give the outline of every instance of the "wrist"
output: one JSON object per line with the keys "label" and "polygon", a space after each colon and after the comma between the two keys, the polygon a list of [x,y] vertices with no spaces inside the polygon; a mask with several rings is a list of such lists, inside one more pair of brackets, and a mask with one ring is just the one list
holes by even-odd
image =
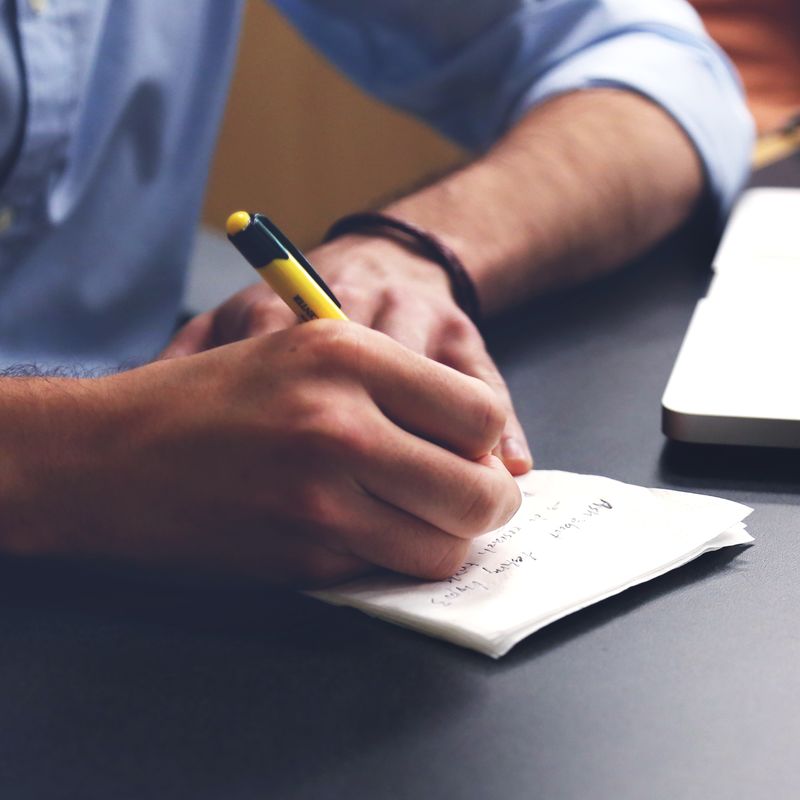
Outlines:
{"label": "wrist", "polygon": [[438,266],[448,276],[452,297],[460,308],[477,324],[480,319],[480,304],[476,287],[457,252],[440,237],[428,230],[402,218],[381,212],[362,212],[345,216],[334,223],[325,237],[326,241],[348,234],[370,235],[390,241],[412,254]]}

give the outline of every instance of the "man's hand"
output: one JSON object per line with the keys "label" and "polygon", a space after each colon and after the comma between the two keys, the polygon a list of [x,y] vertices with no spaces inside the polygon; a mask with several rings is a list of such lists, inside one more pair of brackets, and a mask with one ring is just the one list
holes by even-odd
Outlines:
{"label": "man's hand", "polygon": [[[532,461],[526,439],[515,413],[507,387],[486,349],[479,331],[453,300],[448,277],[440,267],[389,241],[349,235],[319,248],[309,255],[311,261],[329,284],[352,320],[385,333],[412,350],[486,383],[494,390],[507,416],[506,426],[494,452],[513,474],[521,474],[531,469]],[[296,324],[295,316],[266,285],[257,284],[240,292],[217,309],[197,317],[182,329],[164,353],[167,357],[194,353],[246,338],[274,332]]]}
{"label": "man's hand", "polygon": [[165,360],[100,380],[6,379],[0,387],[0,402],[7,417],[18,415],[2,434],[6,466],[0,474],[0,542],[8,552],[106,558],[253,576],[275,582],[321,586],[379,567],[431,579],[443,579],[459,569],[472,538],[506,523],[519,505],[519,488],[502,464],[491,454],[506,424],[503,404],[484,383],[408,351],[385,336],[357,325],[319,321],[184,358]]}

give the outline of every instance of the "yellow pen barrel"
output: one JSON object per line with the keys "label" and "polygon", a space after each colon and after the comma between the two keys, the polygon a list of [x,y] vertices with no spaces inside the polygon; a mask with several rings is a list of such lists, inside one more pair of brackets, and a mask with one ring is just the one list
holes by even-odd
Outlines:
{"label": "yellow pen barrel", "polygon": [[257,269],[258,273],[296,314],[305,321],[316,319],[336,319],[346,321],[348,318],[306,271],[290,254],[288,259],[276,259]]}

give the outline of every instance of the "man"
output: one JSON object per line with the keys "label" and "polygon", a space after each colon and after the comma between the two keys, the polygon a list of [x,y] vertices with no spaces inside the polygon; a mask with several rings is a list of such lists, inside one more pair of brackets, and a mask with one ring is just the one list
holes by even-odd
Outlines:
{"label": "man", "polygon": [[[314,322],[299,328],[265,290],[255,287],[188,325],[167,348],[167,359],[102,378],[8,377],[0,383],[4,461],[0,478],[0,546],[10,552],[93,556],[230,571],[300,583],[328,582],[378,565],[431,579],[457,569],[470,538],[506,521],[519,499],[510,473],[528,470],[532,459],[506,390],[441,266],[392,239],[356,230],[310,255],[354,319],[376,328],[410,348],[359,325]],[[385,209],[395,218],[418,225],[462,261],[485,314],[496,313],[522,296],[608,270],[649,246],[686,219],[705,196],[722,217],[744,178],[752,133],[736,79],[688,6],[679,0],[644,4],[621,0],[463,0],[433,4],[407,0],[284,0],[278,4],[308,36],[367,88],[484,153],[472,165]],[[187,255],[234,50],[239,7],[210,0],[187,3],[39,1],[4,5],[0,67],[3,163],[0,348],[4,362],[106,367],[143,362],[166,342],[176,316]],[[253,122],[268,125],[274,109]]]}

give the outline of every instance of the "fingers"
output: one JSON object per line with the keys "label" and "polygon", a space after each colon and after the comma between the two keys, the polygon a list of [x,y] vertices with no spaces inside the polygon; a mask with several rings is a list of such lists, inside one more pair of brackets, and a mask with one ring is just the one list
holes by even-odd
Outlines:
{"label": "fingers", "polygon": [[365,494],[351,506],[352,517],[347,527],[346,542],[353,556],[380,567],[427,580],[443,580],[455,573],[464,561],[469,549],[470,541],[449,535],[401,510],[387,505]]}
{"label": "fingers", "polygon": [[502,526],[512,517],[520,505],[520,491],[515,481],[497,457],[488,456],[478,462],[468,460],[399,429],[385,427],[384,433],[376,438],[373,453],[367,448],[361,455],[363,460],[354,467],[354,476],[370,494],[447,533],[460,538],[471,538]]}
{"label": "fingers", "polygon": [[249,338],[267,335],[291,327],[298,322],[294,313],[263,284],[256,284],[245,289],[230,298],[218,308],[200,315],[189,322],[176,336],[164,352],[163,357],[187,355]]}
{"label": "fingers", "polygon": [[264,299],[240,308],[228,308],[226,315],[220,318],[218,325],[220,336],[225,343],[258,336],[268,335],[293,326],[299,322],[295,314],[284,303],[270,299]]}
{"label": "fingers", "polygon": [[180,357],[202,352],[212,346],[211,341],[213,325],[213,314],[208,312],[196,316],[182,327],[175,335],[171,341],[161,354],[160,358],[165,359]]}
{"label": "fingers", "polygon": [[296,323],[296,317],[288,307],[273,296],[265,286],[257,284],[238,293],[214,310],[198,315],[180,329],[159,357],[165,359],[185,356],[248,338],[270,334],[289,327]]}
{"label": "fingers", "polygon": [[489,356],[486,353],[484,358],[475,358],[463,364],[462,370],[487,383],[496,393],[506,413],[506,424],[498,444],[492,452],[499,458],[512,475],[522,475],[533,468],[533,460],[524,430],[516,415],[511,397],[504,380]]}
{"label": "fingers", "polygon": [[329,586],[373,571],[378,567],[428,580],[442,580],[454,574],[465,560],[470,541],[450,536],[402,511],[363,494],[354,501],[340,519],[342,530],[339,535],[340,547],[335,549],[310,536],[284,537],[282,541],[271,543],[269,554],[261,564],[259,558],[252,558],[245,564],[234,566],[244,569],[245,573],[279,575],[279,583],[314,588]]}
{"label": "fingers", "polygon": [[458,326],[458,330],[453,330],[453,326],[444,329],[439,347],[430,351],[432,356],[465,374],[470,375],[484,382],[492,389],[499,400],[506,416],[505,426],[500,439],[492,452],[499,457],[512,475],[523,474],[533,468],[533,461],[525,433],[516,415],[511,397],[505,382],[487,351],[479,332],[470,325],[469,328]]}
{"label": "fingers", "polygon": [[444,445],[450,450],[471,459],[476,459],[492,451],[499,441],[505,422],[505,413],[498,398],[484,383],[409,351],[387,337],[353,326],[349,331],[352,346],[342,348],[336,343],[339,358],[346,362],[360,364],[360,378],[373,399],[385,414],[402,428]]}
{"label": "fingers", "polygon": [[248,287],[232,297],[214,312],[214,342],[217,346],[257,336],[267,335],[292,326],[297,321],[294,313],[281,301],[272,292],[265,284],[259,283]]}
{"label": "fingers", "polygon": [[419,353],[426,354],[462,373],[476,378],[489,386],[495,393],[506,417],[505,427],[493,450],[513,475],[523,474],[532,468],[533,461],[524,431],[517,417],[506,384],[486,350],[481,335],[466,318],[451,319],[443,326],[439,320],[431,318],[428,307],[424,306],[410,319],[408,312],[400,313],[398,304],[387,303],[372,323],[375,327],[405,346]]}
{"label": "fingers", "polygon": [[[303,504],[306,516],[302,527],[269,541],[268,567],[281,573],[281,582],[319,587],[348,579],[380,567],[425,579],[438,580],[451,576],[463,563],[472,537],[506,523],[521,502],[518,487],[500,461],[489,455],[480,463],[469,462],[397,429],[398,444],[391,435],[379,438],[375,455],[363,452],[363,464],[347,466],[348,479],[342,480],[341,469],[337,474],[336,487],[329,485],[309,495],[315,499]],[[241,567],[258,575],[264,567],[256,556]],[[419,515],[442,521],[446,530]]]}
{"label": "fingers", "polygon": [[[261,575],[265,571],[280,576],[280,583],[310,588],[327,586],[365,574],[378,567],[428,580],[443,580],[455,573],[464,562],[471,540],[450,535],[423,521],[364,492],[351,497],[327,530],[322,526],[314,533],[285,536],[270,542],[270,551],[263,564],[257,556],[234,566],[247,574]],[[336,541],[336,546],[326,543],[326,539]]]}

